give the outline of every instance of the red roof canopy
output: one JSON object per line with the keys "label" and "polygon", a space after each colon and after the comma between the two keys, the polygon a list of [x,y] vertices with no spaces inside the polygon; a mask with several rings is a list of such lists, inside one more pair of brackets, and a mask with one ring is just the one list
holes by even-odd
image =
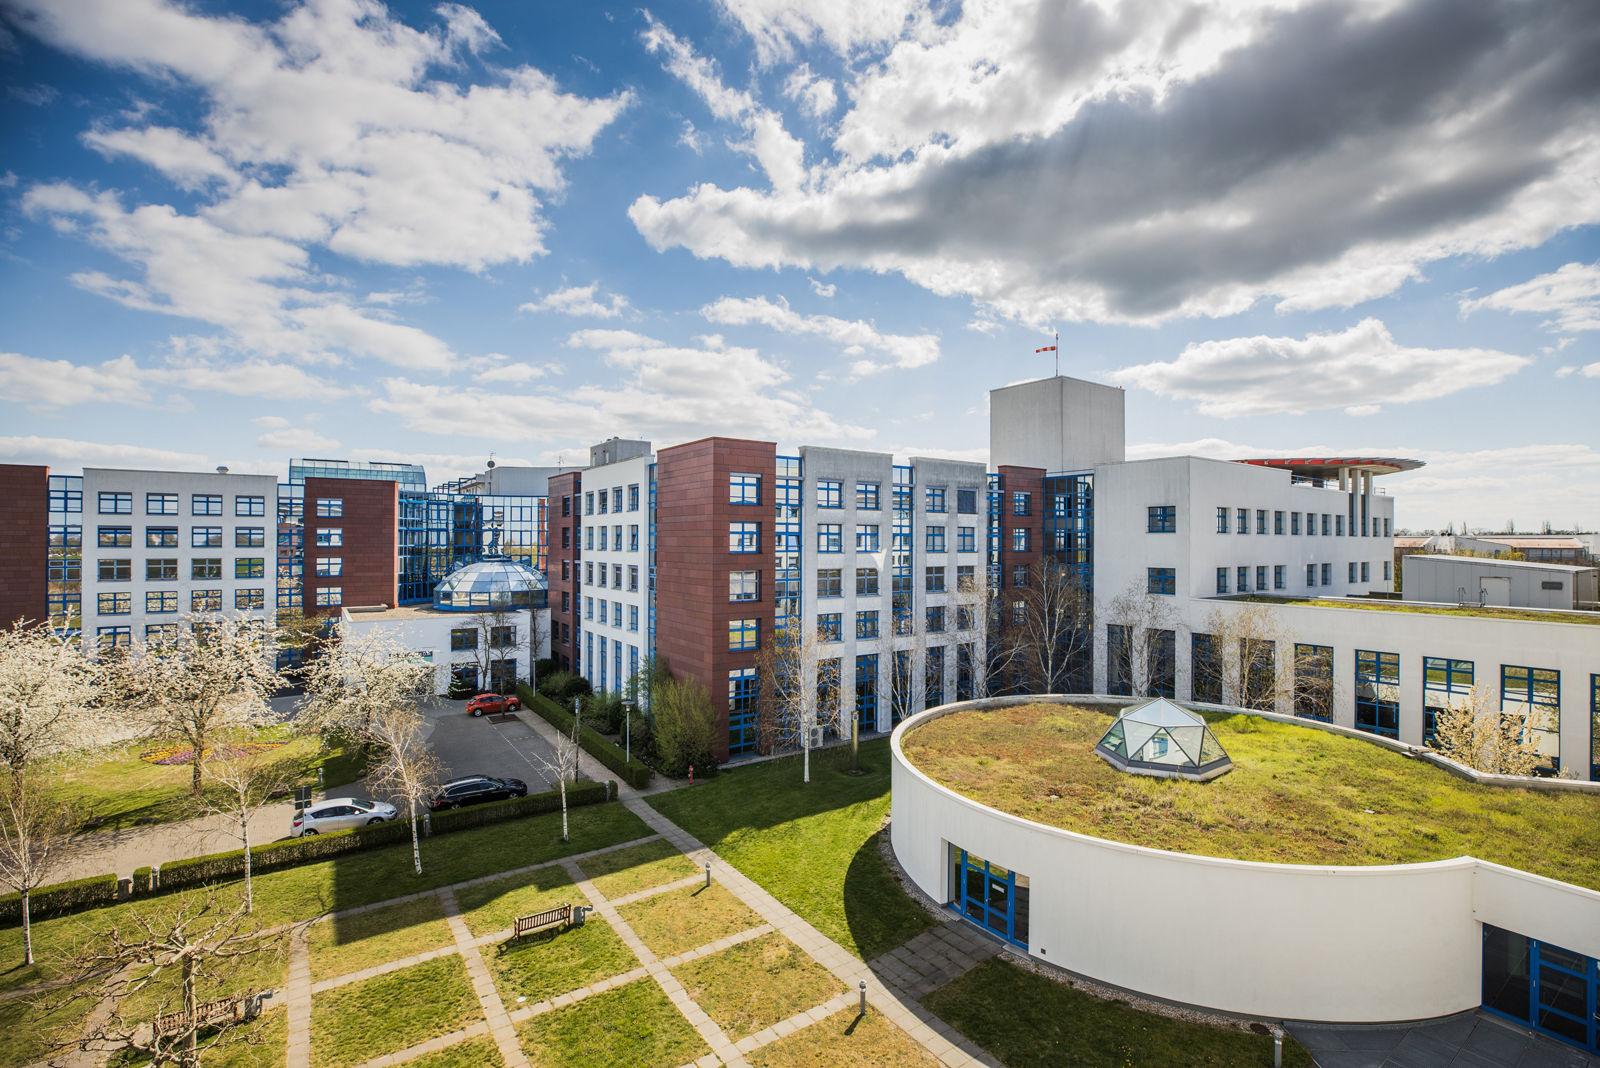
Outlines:
{"label": "red roof canopy", "polygon": [[1340,469],[1369,472],[1374,476],[1416,470],[1424,466],[1424,461],[1390,457],[1336,457],[1310,458],[1295,457],[1291,458],[1259,458],[1243,459],[1236,462],[1260,466],[1289,469],[1296,474],[1314,478],[1337,479]]}

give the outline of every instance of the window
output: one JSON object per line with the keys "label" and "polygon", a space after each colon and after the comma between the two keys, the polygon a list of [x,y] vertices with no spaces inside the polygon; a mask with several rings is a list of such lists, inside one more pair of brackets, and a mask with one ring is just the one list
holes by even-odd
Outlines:
{"label": "window", "polygon": [[751,668],[732,669],[728,673],[728,699],[729,751],[730,757],[754,754],[757,750],[758,740],[758,700],[759,686],[756,668]]}
{"label": "window", "polygon": [[638,565],[628,565],[628,591],[638,592],[639,584],[639,569]]}
{"label": "window", "polygon": [[594,585],[594,564],[592,560],[590,561],[584,561],[584,576],[583,585]]}
{"label": "window", "polygon": [[[622,486],[616,486],[612,488],[612,511],[616,513],[622,512],[624,508]],[[618,650],[620,653],[620,644]]]}
{"label": "window", "polygon": [[342,528],[316,528],[315,539],[315,545],[321,547],[342,547]]}
{"label": "window", "polygon": [[1236,567],[1236,592],[1241,593],[1249,592],[1249,567]]}
{"label": "window", "polygon": [[197,548],[220,548],[223,544],[222,527],[196,526],[191,529],[191,546]]}
{"label": "window", "polygon": [[1388,582],[1391,580],[1391,561],[1387,560],[1382,562],[1382,573],[1383,581]]}
{"label": "window", "polygon": [[124,625],[97,628],[98,647],[102,650],[131,647],[131,627]]}
{"label": "window", "polygon": [[1274,512],[1274,533],[1282,536],[1285,532],[1285,515],[1284,511],[1279,510]]}
{"label": "window", "polygon": [[[732,473],[729,477],[729,503],[736,505],[760,505],[760,475],[750,473]],[[637,495],[637,487],[634,487],[635,499]]]}
{"label": "window", "polygon": [[476,650],[478,646],[478,633],[476,627],[454,628],[450,631],[450,647],[452,651],[463,651]]}
{"label": "window", "polygon": [[1333,672],[1333,647],[1296,643],[1294,647],[1295,669],[1293,705],[1295,715],[1325,722],[1332,722]]}
{"label": "window", "polygon": [[1282,590],[1286,589],[1286,569],[1285,565],[1273,565],[1273,590]]}
{"label": "window", "polygon": [[178,548],[178,527],[147,527],[146,532],[146,548]]}
{"label": "window", "polygon": [[191,562],[191,578],[197,580],[218,580],[222,578],[222,560],[218,558],[193,558]]}
{"label": "window", "polygon": [[612,601],[612,613],[611,626],[621,629],[623,622],[622,618],[623,610],[622,602],[618,601]]}
{"label": "window", "polygon": [[132,610],[132,596],[130,592],[102,592],[98,594],[97,612],[101,615],[107,615],[130,614]]}
{"label": "window", "polygon": [[235,547],[250,548],[265,548],[265,535],[264,528],[258,527],[237,527],[235,531]]}
{"label": "window", "polygon": [[1560,689],[1560,671],[1507,665],[1503,665],[1501,671],[1501,713],[1526,717],[1525,730],[1532,732],[1537,741],[1540,755],[1548,761],[1548,768],[1555,771],[1559,766]]}
{"label": "window", "polygon": [[1256,533],[1262,535],[1267,534],[1267,511],[1259,508],[1256,512]]}
{"label": "window", "polygon": [[605,551],[607,547],[607,528],[602,525],[598,527],[598,544],[597,548],[601,551]]}
{"label": "window", "polygon": [[856,593],[858,597],[879,595],[879,573],[877,568],[857,568],[855,574]]}
{"label": "window", "polygon": [[132,492],[100,492],[98,496],[99,504],[99,514],[132,515]]}
{"label": "window", "polygon": [[1335,536],[1344,536],[1344,520],[1345,518],[1343,514],[1334,516],[1335,528]]}
{"label": "window", "polygon": [[1400,675],[1398,654],[1357,649],[1355,672],[1355,729],[1392,738],[1398,738],[1398,704]]}
{"label": "window", "polygon": [[931,593],[942,593],[946,591],[946,569],[942,566],[931,566],[925,568],[925,591]]}
{"label": "window", "polygon": [[597,510],[599,514],[605,514],[608,509],[608,491],[604,489],[598,490]]}
{"label": "window", "polygon": [[842,641],[842,613],[834,613],[822,613],[817,616],[818,639],[823,642],[832,643]]}
{"label": "window", "polygon": [[1031,514],[1031,493],[1026,491],[1014,491],[1012,495],[1012,514],[1018,516],[1027,516]]}
{"label": "window", "polygon": [[191,611],[195,612],[210,611],[220,611],[222,607],[222,590],[196,590],[191,592]]}
{"label": "window", "polygon": [[729,526],[729,553],[755,553],[760,551],[760,524],[756,522],[731,522]]}
{"label": "window", "polygon": [[343,511],[343,503],[342,498],[317,498],[315,504],[315,516],[319,518],[333,518],[342,517]]}
{"label": "window", "polygon": [[1332,584],[1331,575],[1331,563],[1324,563],[1320,565],[1321,584],[1327,586]]}
{"label": "window", "polygon": [[1191,633],[1191,694],[1194,701],[1200,702],[1221,703],[1222,695],[1220,666],[1215,655],[1212,635],[1203,633]]}
{"label": "window", "polygon": [[958,536],[958,552],[965,553],[977,552],[976,543],[975,527],[963,526],[957,528]]}
{"label": "window", "polygon": [[838,553],[842,551],[842,524],[818,524],[817,531],[817,552],[822,553]]}
{"label": "window", "polygon": [[878,552],[880,547],[880,529],[878,524],[857,524],[855,538],[855,547],[858,552]]}
{"label": "window", "polygon": [[584,597],[584,608],[585,618],[592,621],[594,618],[594,599],[591,595]]}
{"label": "window", "polygon": [[636,633],[639,629],[639,605],[628,605],[628,629]]}
{"label": "window", "polygon": [[1331,522],[1331,514],[1321,514],[1321,536],[1330,536]]}
{"label": "window", "polygon": [[146,614],[169,614],[178,612],[178,594],[176,590],[146,592]]}
{"label": "window", "polygon": [[560,611],[564,613],[571,611],[571,595],[569,591],[562,591],[561,596],[561,604]]}
{"label": "window", "polygon": [[1146,665],[1147,677],[1146,692],[1151,696],[1176,698],[1176,634],[1173,630],[1152,628],[1145,631],[1147,650]]}
{"label": "window", "polygon": [[1314,536],[1318,534],[1317,525],[1317,517],[1315,513],[1305,512],[1306,524],[1306,530],[1305,532],[1307,536]]}
{"label": "window", "polygon": [[817,598],[833,598],[842,596],[842,569],[822,569],[817,571]]}
{"label": "window", "polygon": [[235,579],[264,578],[264,558],[235,558]]}
{"label": "window", "polygon": [[239,517],[263,517],[265,513],[265,497],[260,495],[240,495],[235,497],[235,515]]}
{"label": "window", "polygon": [[160,645],[176,641],[179,634],[179,625],[175,623],[164,623],[160,624],[146,624],[145,629],[145,641],[147,645]]}
{"label": "window", "polygon": [[842,482],[837,480],[818,480],[816,484],[816,502],[818,508],[831,509],[842,508]]}
{"label": "window", "polygon": [[956,626],[959,631],[972,630],[975,624],[975,614],[972,606],[958,605],[956,611]]}
{"label": "window", "polygon": [[1012,568],[1011,585],[1014,587],[1025,587],[1029,586],[1029,569],[1025,566],[1016,566]]}
{"label": "window", "polygon": [[1029,552],[1030,534],[1028,528],[1012,528],[1012,552]]}
{"label": "window", "polygon": [[1227,594],[1229,591],[1229,581],[1228,568],[1219,566],[1216,570],[1216,594]]}
{"label": "window", "polygon": [[945,486],[930,486],[925,489],[926,505],[926,511],[930,513],[946,513],[947,490]]}
{"label": "window", "polygon": [[342,557],[320,557],[315,560],[315,575],[319,577],[342,577]]}
{"label": "window", "polygon": [[946,548],[945,535],[945,526],[928,526],[925,532],[925,547],[927,552],[934,553],[944,553]]}
{"label": "window", "polygon": [[1369,562],[1362,561],[1360,565],[1360,581],[1365,583],[1370,581],[1370,566]]}
{"label": "window", "polygon": [[856,624],[855,635],[857,639],[876,639],[879,635],[879,610],[868,610],[856,612]]}
{"label": "window", "polygon": [[944,606],[928,606],[925,611],[926,633],[942,633],[945,629],[946,616]]}
{"label": "window", "polygon": [[1176,533],[1176,507],[1171,505],[1147,506],[1147,532],[1154,533]]}
{"label": "window", "polygon": [[488,637],[490,648],[506,648],[516,645],[515,626],[491,626]]}
{"label": "window", "polygon": [[972,488],[957,488],[957,514],[970,515],[977,515],[977,490]]}
{"label": "window", "polygon": [[1151,594],[1175,595],[1176,589],[1175,568],[1147,568],[1147,592]]}
{"label": "window", "polygon": [[584,514],[589,515],[593,515],[595,510],[595,494],[591,491],[585,493],[585,507]]}
{"label": "window", "polygon": [[98,564],[98,577],[100,581],[131,581],[131,559],[99,559]]}
{"label": "window", "polygon": [[265,608],[264,589],[260,588],[241,588],[235,590],[235,610],[258,610]]}
{"label": "window", "polygon": [[1229,509],[1226,507],[1217,507],[1217,533],[1221,534],[1225,534],[1229,533]]}
{"label": "window", "polygon": [[98,547],[132,548],[132,527],[107,527],[103,526],[98,528]]}
{"label": "window", "polygon": [[1423,741],[1425,745],[1437,746],[1437,714],[1441,711],[1452,709],[1467,710],[1471,708],[1471,692],[1474,682],[1475,666],[1473,661],[1436,657],[1423,657]]}
{"label": "window", "polygon": [[314,602],[317,607],[337,607],[342,605],[342,587],[315,587]]}
{"label": "window", "polygon": [[197,516],[222,516],[222,496],[218,494],[191,494],[191,514]]}
{"label": "window", "polygon": [[1267,589],[1267,566],[1257,566],[1255,577],[1255,589],[1258,591],[1263,591]]}
{"label": "window", "polygon": [[1130,638],[1130,627],[1112,624],[1107,626],[1107,693],[1115,695],[1130,695],[1132,691],[1132,672]]}
{"label": "window", "polygon": [[146,581],[177,581],[179,567],[177,558],[155,558],[146,560]]}
{"label": "window", "polygon": [[175,516],[179,514],[179,498],[177,493],[146,493],[146,515],[158,515]]}
{"label": "window", "polygon": [[1241,508],[1236,510],[1236,530],[1238,534],[1245,535],[1249,534],[1249,509]]}
{"label": "window", "polygon": [[1357,580],[1357,565],[1354,561],[1347,564],[1348,570],[1348,583],[1354,584]]}
{"label": "window", "polygon": [[52,513],[82,513],[82,489],[70,489],[67,480],[68,476],[49,476],[48,487],[48,511]]}
{"label": "window", "polygon": [[1305,582],[1308,587],[1313,587],[1317,585],[1317,564],[1306,564],[1306,573]]}
{"label": "window", "polygon": [[629,529],[629,543],[628,547],[629,551],[636,552],[639,550],[639,524],[630,524]]}
{"label": "window", "polygon": [[728,647],[730,651],[756,650],[759,646],[759,619],[738,619],[729,621],[728,630]]}
{"label": "window", "polygon": [[857,481],[856,486],[856,506],[858,510],[880,510],[880,483],[873,481]]}
{"label": "window", "polygon": [[640,485],[631,483],[628,487],[628,511],[633,512],[639,510],[640,502]]}
{"label": "window", "polygon": [[1301,515],[1297,510],[1289,513],[1291,526],[1290,533],[1293,537],[1301,534]]}

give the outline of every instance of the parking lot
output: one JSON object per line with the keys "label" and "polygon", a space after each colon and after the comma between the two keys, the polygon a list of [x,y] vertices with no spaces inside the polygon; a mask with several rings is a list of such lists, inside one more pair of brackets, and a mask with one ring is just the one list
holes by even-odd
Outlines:
{"label": "parking lot", "polygon": [[541,761],[554,762],[555,753],[532,728],[515,716],[474,718],[464,711],[464,702],[438,699],[421,708],[432,728],[428,741],[451,777],[482,774],[498,778],[519,778],[527,782],[531,793],[555,788],[557,784]]}

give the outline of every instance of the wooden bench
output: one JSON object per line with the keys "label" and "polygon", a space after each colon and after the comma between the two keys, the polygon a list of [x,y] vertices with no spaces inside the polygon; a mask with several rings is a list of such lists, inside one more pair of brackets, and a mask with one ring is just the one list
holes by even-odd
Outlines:
{"label": "wooden bench", "polygon": [[[252,994],[242,997],[222,999],[197,1005],[194,1016],[194,1025],[197,1029],[222,1023],[236,1024],[248,1021],[259,1013],[260,998]],[[153,1030],[158,1035],[180,1034],[187,1030],[186,1014],[182,1011],[158,1015],[153,1022]]]}
{"label": "wooden bench", "polygon": [[564,904],[554,908],[530,915],[516,918],[513,927],[513,938],[519,938],[542,928],[556,924],[569,924],[572,919],[573,905]]}

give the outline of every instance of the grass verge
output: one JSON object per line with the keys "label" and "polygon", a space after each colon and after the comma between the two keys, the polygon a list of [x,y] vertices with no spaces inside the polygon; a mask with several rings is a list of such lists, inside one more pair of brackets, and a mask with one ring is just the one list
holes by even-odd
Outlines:
{"label": "grass verge", "polygon": [[693,1000],[735,1041],[822,1003],[844,990],[838,980],[782,935],[772,933],[679,966],[673,972]]}
{"label": "grass verge", "polygon": [[898,887],[872,842],[889,811],[890,762],[887,738],[861,744],[862,775],[848,775],[848,752],[842,749],[812,753],[812,783],[803,784],[799,758],[787,758],[726,771],[702,785],[649,797],[649,803],[695,836],[834,941],[867,960],[930,928],[933,923]]}
{"label": "grass verge", "polygon": [[510,1009],[516,1007],[519,997],[532,1002],[556,996],[638,967],[639,963],[622,939],[602,917],[591,914],[583,925],[543,931],[481,950],[502,998]]}
{"label": "grass verge", "polygon": [[484,1036],[466,1041],[406,1062],[407,1068],[503,1068],[504,1062],[492,1037]]}
{"label": "grass verge", "polygon": [[406,1048],[459,1029],[480,1018],[482,1013],[460,956],[448,956],[314,995],[312,1007],[311,1047],[313,1068],[341,1068]]}
{"label": "grass verge", "polygon": [[[1222,1029],[1141,1012],[1120,1001],[1104,1001],[994,957],[923,999],[923,1005],[1012,1068],[1100,1068],[1107,1065],[1161,1065],[1176,1068],[1234,1068],[1239,1065],[1272,1064],[1272,1038]],[[1313,1063],[1307,1050],[1286,1036],[1283,1063],[1290,1068],[1309,1068]]]}
{"label": "grass verge", "polygon": [[516,918],[549,909],[564,904],[587,904],[563,867],[552,865],[527,872],[490,880],[459,889],[454,893],[471,934],[479,936],[511,928]]}
{"label": "grass verge", "polygon": [[452,936],[438,896],[430,896],[316,923],[308,932],[312,982],[318,982],[451,944]]}
{"label": "grass verge", "polygon": [[642,890],[669,883],[697,874],[698,866],[668,841],[661,839],[625,849],[590,857],[580,862],[580,866],[594,886],[607,898],[613,900]]}
{"label": "grass verge", "polygon": [[531,1062],[539,1068],[594,1068],[605,1064],[633,1068],[671,1068],[691,1062],[707,1052],[709,1048],[652,979],[639,980],[529,1020],[518,1027],[518,1035]]}
{"label": "grass verge", "polygon": [[817,1068],[821,1066],[848,1065],[852,1068],[942,1068],[942,1063],[875,1010],[860,1018],[852,1007],[828,1017],[759,1049],[747,1056],[752,1068]]}
{"label": "grass verge", "polygon": [[714,883],[709,889],[702,885],[666,892],[623,906],[618,911],[637,936],[659,957],[670,957],[764,923],[760,916],[719,883]]}

